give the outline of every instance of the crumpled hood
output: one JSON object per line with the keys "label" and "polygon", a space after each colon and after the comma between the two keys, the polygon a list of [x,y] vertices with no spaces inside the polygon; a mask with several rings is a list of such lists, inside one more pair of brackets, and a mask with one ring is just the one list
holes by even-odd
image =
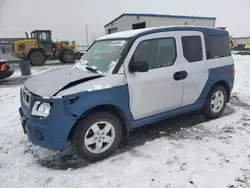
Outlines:
{"label": "crumpled hood", "polygon": [[34,94],[37,95],[44,97],[51,97],[53,96],[60,91],[64,89],[78,84],[83,82],[97,78],[102,77],[100,74],[84,70],[74,68],[70,67],[64,67],[66,68],[61,68],[54,70],[45,72],[33,77],[29,78],[24,84],[25,88],[27,89]]}

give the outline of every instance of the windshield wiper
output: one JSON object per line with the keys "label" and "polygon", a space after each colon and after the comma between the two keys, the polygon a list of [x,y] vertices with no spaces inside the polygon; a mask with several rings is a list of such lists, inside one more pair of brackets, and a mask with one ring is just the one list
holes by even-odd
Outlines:
{"label": "windshield wiper", "polygon": [[89,71],[91,72],[98,73],[97,69],[95,69],[89,66],[84,67]]}

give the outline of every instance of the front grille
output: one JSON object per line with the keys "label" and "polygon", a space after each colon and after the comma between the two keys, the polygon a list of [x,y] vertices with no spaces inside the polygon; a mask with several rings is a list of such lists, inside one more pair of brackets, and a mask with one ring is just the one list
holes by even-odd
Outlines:
{"label": "front grille", "polygon": [[30,98],[31,94],[24,88],[22,90],[22,99],[25,105],[29,107],[30,107]]}

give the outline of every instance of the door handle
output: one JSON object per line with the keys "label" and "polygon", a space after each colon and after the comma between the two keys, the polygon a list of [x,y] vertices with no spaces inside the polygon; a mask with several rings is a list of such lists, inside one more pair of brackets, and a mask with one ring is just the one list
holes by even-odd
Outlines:
{"label": "door handle", "polygon": [[187,78],[188,74],[186,71],[178,71],[180,72],[176,72],[173,76],[174,80],[178,81],[179,80],[183,80]]}
{"label": "door handle", "polygon": [[176,72],[173,76],[174,80],[176,80],[176,81],[181,79],[181,73],[180,72]]}

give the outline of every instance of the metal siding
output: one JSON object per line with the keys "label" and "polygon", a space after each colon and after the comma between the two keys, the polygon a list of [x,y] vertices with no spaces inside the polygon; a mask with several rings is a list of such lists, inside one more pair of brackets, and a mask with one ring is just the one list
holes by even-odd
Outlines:
{"label": "metal siding", "polygon": [[247,38],[234,38],[233,41],[235,41],[236,45],[243,44],[245,44],[250,43],[250,38],[248,37],[249,38],[245,37]]}
{"label": "metal siding", "polygon": [[197,19],[183,18],[162,18],[150,17],[148,18],[147,19],[147,27],[154,27],[163,26],[180,25],[188,25],[203,26],[214,27],[214,20]]}
{"label": "metal siding", "polygon": [[194,16],[190,16],[174,15],[158,14],[147,14],[143,13],[145,14],[139,13],[124,13],[117,17],[113,20],[104,26],[106,27],[112,23],[118,20],[123,17],[128,16],[133,16],[148,17],[165,18],[182,18],[187,19],[185,18],[192,19],[199,19],[212,20],[216,20],[216,18],[214,17],[208,17]]}
{"label": "metal siding", "polygon": [[[21,59],[12,56],[11,51],[12,53],[12,47],[10,43],[0,43],[0,59],[4,59],[10,61],[18,61]],[[6,47],[10,48],[10,52],[8,53],[4,53],[2,52],[2,48],[5,48]]]}
{"label": "metal siding", "polygon": [[211,19],[201,19],[193,18],[195,19],[187,18],[175,18],[169,17],[171,18],[165,17],[152,17],[140,16],[139,20],[138,18],[137,20],[137,16],[124,16],[113,22],[113,25],[111,25],[111,24],[105,27],[105,33],[108,34],[108,29],[113,28],[117,28],[119,33],[121,31],[131,30],[132,28],[132,24],[136,23],[145,22],[146,22],[146,27],[155,27],[162,26],[181,25],[185,25],[186,21],[188,26],[189,25],[204,26],[211,27],[215,27],[215,20]]}

